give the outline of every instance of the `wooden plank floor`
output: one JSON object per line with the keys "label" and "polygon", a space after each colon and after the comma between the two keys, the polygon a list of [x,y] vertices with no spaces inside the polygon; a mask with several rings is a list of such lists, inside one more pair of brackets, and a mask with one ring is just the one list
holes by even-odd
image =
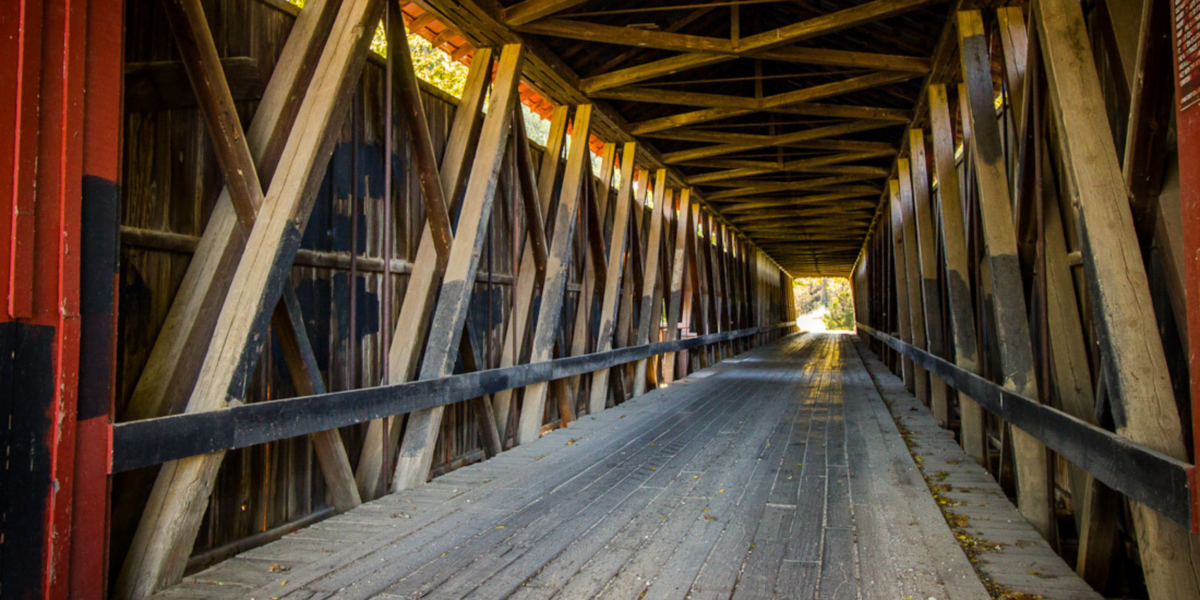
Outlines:
{"label": "wooden plank floor", "polygon": [[452,472],[417,490],[390,495],[219,564],[160,594],[158,598],[588,598],[855,598],[980,599],[990,597],[948,528],[849,335],[808,334],[789,338],[738,356],[599,415],[589,416],[491,460]]}

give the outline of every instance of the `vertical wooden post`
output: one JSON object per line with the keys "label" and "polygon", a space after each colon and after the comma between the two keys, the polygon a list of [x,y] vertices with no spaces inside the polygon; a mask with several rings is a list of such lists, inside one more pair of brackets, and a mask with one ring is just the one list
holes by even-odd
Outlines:
{"label": "vertical wooden post", "polygon": [[[905,256],[908,315],[911,323],[910,330],[913,345],[923,350],[927,349],[925,309],[923,301],[922,278],[922,267],[919,253],[912,193],[910,162],[906,157],[897,160],[898,168],[902,223],[903,252]],[[919,401],[929,405],[929,376],[926,370],[919,365],[914,365],[914,394]]]}
{"label": "vertical wooden post", "polygon": [[[1040,0],[1033,5],[1053,116],[1059,134],[1060,154],[1078,213],[1077,227],[1082,245],[1083,260],[1096,317],[1097,338],[1109,365],[1106,382],[1112,399],[1125,417],[1116,430],[1133,441],[1173,457],[1186,460],[1183,435],[1160,339],[1120,163],[1112,136],[1105,123],[1100,84],[1080,8],[1059,0]],[[1131,503],[1147,586],[1152,598],[1197,598],[1200,594],[1191,553],[1196,552],[1196,538],[1181,527],[1143,505]],[[1186,147],[1185,136],[1181,131],[1181,148]]]}
{"label": "vertical wooden post", "polygon": [[[475,280],[481,248],[485,237],[512,116],[523,56],[523,47],[515,44],[505,46],[501,55],[491,96],[489,113],[485,119],[467,187],[462,210],[429,334],[429,339],[420,373],[421,379],[436,379],[452,373]],[[425,484],[434,452],[444,406],[412,413],[409,417],[392,486],[398,489],[405,489]]]}
{"label": "vertical wooden post", "polygon": [[[667,340],[677,339],[682,300],[682,291],[686,266],[685,261],[687,257],[686,246],[689,234],[688,229],[691,188],[685,188],[681,193],[678,204],[676,222],[676,233],[672,260],[673,264],[668,298],[667,319]],[[676,353],[670,352],[664,356],[663,374],[666,383],[672,382],[676,375]]]}
{"label": "vertical wooden post", "polygon": [[[432,222],[423,227],[415,259],[389,348],[387,382],[402,383],[416,378],[419,366],[418,362],[427,337],[438,289],[449,255],[444,247],[440,253],[438,239],[450,242],[453,236],[444,230],[435,237]],[[477,47],[441,162],[440,175],[443,200],[457,206],[460,188],[469,172],[469,162],[475,147],[482,118],[481,108],[490,82],[493,50]],[[399,439],[401,430],[399,417],[371,421],[365,434],[355,477],[359,492],[366,499],[373,499],[379,491],[381,481],[387,482],[382,473],[384,424],[388,423],[388,449],[394,448]],[[400,80],[413,75],[412,85],[416,85],[410,61],[393,60],[402,70]],[[407,122],[411,128],[422,120],[408,114],[406,109]],[[425,181],[431,191],[435,189],[430,181]],[[446,207],[447,215],[453,207]],[[414,137],[414,144],[421,141]]]}
{"label": "vertical wooden post", "polygon": [[[981,374],[977,351],[974,310],[972,303],[959,181],[955,157],[954,138],[945,84],[930,85],[928,93],[931,131],[933,142],[936,173],[939,184],[938,188],[940,217],[937,221],[940,227],[944,250],[950,321],[954,338],[955,364],[972,373]],[[983,409],[969,397],[959,393],[963,448],[978,464],[986,466],[987,459]]]}
{"label": "vertical wooden post", "polygon": [[[651,328],[657,328],[659,316],[654,310],[654,297],[659,271],[658,266],[661,243],[663,204],[665,198],[667,170],[661,168],[656,174],[653,202],[653,208],[646,214],[650,221],[648,239],[645,251],[645,265],[643,273],[642,295],[637,332],[636,345],[644,345],[650,343]],[[639,396],[645,392],[647,364],[647,360],[643,359],[636,362],[633,386],[633,396]]]}
{"label": "vertical wooden post", "polygon": [[[889,180],[891,233],[892,238],[896,297],[900,340],[909,343],[914,343],[910,329],[908,279],[904,246],[902,207],[898,180]],[[914,367],[911,359],[905,358],[902,363],[902,376],[909,391],[913,391],[915,382]]]}
{"label": "vertical wooden post", "polygon": [[[986,245],[998,352],[1004,378],[1003,385],[1029,398],[1038,398],[1038,393],[1030,333],[1016,244],[1016,237],[1003,151],[995,111],[989,56],[980,13],[976,11],[958,12],[958,31],[962,72],[967,94],[973,162],[977,174],[982,231]],[[1018,504],[1021,514],[1046,538],[1051,540],[1053,529],[1051,496],[1046,449],[1032,437],[1014,427],[1012,433],[1018,484]]]}
{"label": "vertical wooden post", "polygon": [[[942,358],[946,358],[942,324],[942,311],[937,259],[937,240],[934,230],[924,133],[921,129],[912,129],[909,133],[909,142],[914,213],[916,223],[917,245],[923,289],[926,336],[926,341],[930,352]],[[934,416],[943,427],[948,427],[950,422],[946,383],[932,375],[929,380],[930,388],[930,404]]]}
{"label": "vertical wooden post", "polygon": [[[514,289],[514,301],[512,311],[507,321],[501,353],[500,368],[516,365],[524,351],[532,313],[534,295],[545,274],[545,264],[539,262],[532,243],[526,243],[522,252],[518,276]],[[531,210],[526,210],[526,221],[527,235],[531,241],[536,238],[545,239],[545,222],[533,223],[534,220],[543,220],[550,210],[563,146],[568,125],[569,106],[557,106],[553,111],[547,143],[538,177],[537,189],[522,187],[522,196],[535,194],[542,218],[530,219]],[[514,390],[504,390],[493,396],[493,408],[502,440],[507,438]],[[528,166],[518,166],[518,169],[528,170]]]}
{"label": "vertical wooden post", "polygon": [[[588,140],[590,133],[591,105],[581,105],[576,107],[571,146],[562,185],[559,204],[556,211],[552,242],[548,254],[540,308],[531,348],[531,363],[551,360],[551,354],[557,337],[568,278],[571,248],[574,236],[581,185],[591,185]],[[543,421],[543,412],[549,382],[542,382],[525,387],[525,395],[517,435],[517,444],[528,443],[538,439]]]}
{"label": "vertical wooden post", "polygon": [[[625,288],[632,288],[632,283],[627,280],[622,284],[621,276],[625,262],[624,258],[633,184],[634,166],[637,146],[633,141],[625,144],[621,160],[621,177],[614,212],[611,237],[608,253],[606,281],[600,307],[600,323],[596,346],[597,353],[612,350],[614,334],[617,302]],[[589,400],[589,413],[594,414],[604,410],[608,395],[608,384],[610,369],[600,369],[593,374]]]}

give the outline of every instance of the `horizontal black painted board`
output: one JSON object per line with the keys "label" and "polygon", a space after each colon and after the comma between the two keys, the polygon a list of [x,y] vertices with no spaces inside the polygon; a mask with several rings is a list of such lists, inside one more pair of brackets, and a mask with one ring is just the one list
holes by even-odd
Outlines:
{"label": "horizontal black painted board", "polygon": [[1049,406],[1017,394],[931,354],[859,322],[858,328],[886,344],[897,352],[909,358],[957,390],[969,396],[991,413],[1024,431],[1067,460],[1083,469],[1102,482],[1132,499],[1144,504],[1182,526],[1190,528],[1191,522],[1188,472],[1194,466],[1137,444],[1117,434],[1095,426]]}
{"label": "horizontal black painted board", "polygon": [[791,322],[772,327],[744,329],[542,362],[456,375],[450,377],[234,406],[218,410],[148,419],[113,425],[111,473],[117,473],[188,457],[281,440],[463,401],[507,390],[613,367],[653,356],[751,336],[776,329],[795,327]]}

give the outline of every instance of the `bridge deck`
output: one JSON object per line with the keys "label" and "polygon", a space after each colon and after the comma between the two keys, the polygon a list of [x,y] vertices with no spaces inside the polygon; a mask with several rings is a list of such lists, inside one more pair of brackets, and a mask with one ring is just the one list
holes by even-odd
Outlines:
{"label": "bridge deck", "polygon": [[[160,598],[584,598],[598,595],[613,598],[991,598],[957,542],[877,390],[893,397],[904,393],[881,367],[868,370],[850,335],[810,334],[790,338],[742,355],[598,415],[589,416],[498,457],[442,476],[421,489],[395,494],[307,528],[187,578]],[[981,479],[971,486],[987,495],[1006,538],[1020,553],[985,575],[994,580],[1028,567],[1030,556],[1053,582],[1038,590],[1041,580],[1022,571],[1024,591],[1048,598],[1095,598],[1023,521],[1009,519],[995,484]],[[920,430],[924,407],[905,405],[907,428]],[[927,448],[954,465],[953,445]]]}

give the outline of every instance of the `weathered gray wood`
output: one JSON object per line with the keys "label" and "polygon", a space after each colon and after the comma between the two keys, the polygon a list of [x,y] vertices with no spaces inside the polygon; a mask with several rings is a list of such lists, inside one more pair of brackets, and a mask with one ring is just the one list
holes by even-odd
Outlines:
{"label": "weathered gray wood", "polygon": [[[188,399],[187,412],[223,409],[230,398],[244,398],[246,381],[263,344],[271,311],[277,303],[330,156],[346,106],[364,64],[370,39],[363,30],[373,31],[384,6],[380,0],[356,0],[342,5],[332,29],[335,33],[322,52],[312,84],[329,92],[305,95],[271,181],[263,205],[267,207],[254,224],[230,282],[229,291],[222,304],[195,388]],[[181,578],[224,453],[169,462],[161,470],[116,584],[115,598],[143,598]]]}
{"label": "weathered gray wood", "polygon": [[[890,211],[892,251],[893,256],[896,302],[898,313],[899,337],[907,343],[912,343],[911,318],[906,317],[909,313],[909,295],[907,290],[908,280],[904,246],[902,209],[898,181],[892,179],[889,183],[890,198],[889,211]],[[915,388],[914,364],[907,359],[902,362],[902,377],[907,388],[912,392]]]}
{"label": "weathered gray wood", "polygon": [[[532,221],[540,221],[548,214],[554,195],[554,187],[568,123],[569,106],[557,106],[554,110],[536,188],[528,185],[529,181],[523,180],[521,192],[526,211],[526,237],[531,241],[523,246],[511,314],[506,321],[504,340],[501,350],[500,367],[515,365],[523,354],[533,307],[533,298],[545,275],[545,257],[536,253],[537,240],[546,247],[545,222],[538,224],[536,228]],[[507,439],[514,390],[507,390],[494,395],[493,408],[502,439]],[[534,205],[538,206],[540,218],[530,218],[531,209]],[[518,167],[524,177],[532,165],[524,164]]]}
{"label": "weathered gray wood", "polygon": [[[666,340],[677,339],[682,300],[682,291],[686,266],[688,236],[694,233],[687,228],[690,221],[691,189],[686,187],[682,191],[678,202],[674,251],[672,257],[672,269],[667,304],[667,325]],[[676,353],[668,353],[663,360],[663,374],[665,383],[670,383],[676,378]]]}
{"label": "weathered gray wood", "polygon": [[[979,206],[991,285],[991,308],[995,322],[998,354],[1004,377],[1003,385],[1029,398],[1038,398],[1032,343],[1016,244],[1016,237],[1003,149],[993,103],[990,64],[981,16],[977,11],[958,12],[958,31],[962,72],[968,97],[967,107],[970,120],[971,153],[979,187]],[[1045,448],[1019,429],[1013,428],[1013,436],[1020,512],[1046,539],[1052,535],[1053,504]]]}
{"label": "weathered gray wood", "polygon": [[[942,329],[942,309],[938,277],[937,244],[934,229],[924,134],[921,129],[910,129],[909,141],[912,195],[920,270],[924,305],[926,340],[930,352],[946,358],[945,341]],[[930,389],[930,405],[935,417],[948,428],[950,421],[946,383],[932,376],[929,381]]]}
{"label": "weathered gray wood", "polygon": [[[909,159],[903,158],[897,160],[898,179],[901,205],[903,248],[905,254],[907,303],[912,344],[923,349],[927,349],[926,315],[922,277],[923,265],[919,253],[911,178],[911,167]],[[914,365],[914,393],[920,401],[926,404],[930,402],[930,376],[921,366]]]}
{"label": "weathered gray wood", "polygon": [[[1124,418],[1116,430],[1132,440],[1175,458],[1186,459],[1182,434],[1142,260],[1117,152],[1109,129],[1098,127],[1098,113],[1087,113],[1101,107],[1100,85],[1093,65],[1094,61],[1080,8],[1058,0],[1048,0],[1033,5],[1053,115],[1060,138],[1060,156],[1078,212],[1078,230],[1101,351],[1109,365],[1106,382],[1114,404],[1121,406]],[[1149,594],[1162,597],[1193,598],[1200,596],[1194,557],[1197,550],[1196,537],[1143,505],[1132,505]]]}
{"label": "weathered gray wood", "polygon": [[[636,338],[636,344],[650,343],[652,329],[657,332],[659,316],[655,310],[654,300],[659,271],[659,257],[661,246],[663,203],[666,196],[666,184],[667,170],[661,169],[656,172],[656,180],[653,190],[654,196],[652,209],[648,211],[649,227],[648,241],[645,250],[645,259],[642,282],[642,292]],[[647,375],[647,360],[641,360],[636,363],[633,385],[633,396],[639,396],[645,392]]]}
{"label": "weathered gray wood", "polygon": [[[937,220],[940,229],[947,279],[946,285],[951,327],[954,338],[955,363],[967,371],[980,374],[980,364],[978,359],[974,309],[969,282],[968,260],[958,173],[955,158],[954,137],[945,85],[937,84],[928,88],[930,122],[938,187],[940,216]],[[962,441],[965,451],[980,465],[986,464],[986,446],[982,408],[967,396],[959,394]]]}
{"label": "weathered gray wood", "polygon": [[[429,331],[430,318],[448,255],[439,252],[438,240],[451,241],[453,236],[435,236],[431,223],[423,226],[414,263],[389,348],[387,381],[393,383],[409,381],[416,377],[419,358]],[[460,104],[457,110],[440,168],[441,190],[445,201],[457,203],[460,188],[469,170],[468,162],[473,152],[482,119],[481,109],[490,81],[493,51],[488,48],[478,48],[475,52]],[[392,449],[398,443],[401,431],[400,419],[375,420],[368,426],[355,475],[360,494],[365,498],[374,498],[386,477],[382,476],[384,444],[382,438],[385,422],[389,433],[388,448]]]}
{"label": "weathered gray wood", "polygon": [[[555,216],[553,239],[548,253],[540,308],[532,342],[530,363],[549,361],[557,337],[568,277],[568,272],[582,186],[591,185],[588,140],[590,133],[591,105],[576,106],[573,124],[573,143],[570,150]],[[517,444],[525,444],[540,437],[544,407],[550,382],[543,382],[526,388],[517,434]]]}
{"label": "weathered gray wood", "polygon": [[[245,246],[246,235],[239,226],[230,191],[224,188],[213,209],[204,233],[175,296],[163,326],[121,418],[127,420],[150,418],[181,411],[198,375],[204,356],[188,350],[210,338],[217,318],[217,308],[209,304],[224,297],[228,290],[234,265]],[[246,132],[246,140],[258,169],[262,174],[273,173],[300,104],[299,100],[313,75],[313,68],[337,15],[339,3],[335,1],[315,0],[297,19],[262,99]]]}
{"label": "weathered gray wood", "polygon": [[[186,69],[201,108],[243,236],[249,234],[263,201],[261,181],[220,62],[218,52],[201,5],[193,0],[183,0],[164,3]],[[277,334],[291,376],[301,394],[323,393],[324,386],[315,362],[294,292],[289,284],[283,284],[286,302],[276,305],[275,315],[279,315]],[[338,431],[327,431],[312,435],[315,452],[335,505],[341,512],[357,506],[361,501],[353,482],[353,473]]]}
{"label": "weathered gray wood", "polygon": [[[599,187],[593,197],[587,201],[588,242],[583,276],[584,284],[577,301],[575,322],[572,331],[571,357],[586,354],[590,343],[594,344],[591,334],[592,307],[602,299],[607,281],[607,242],[604,238],[604,219],[607,212],[616,157],[616,143],[606,143],[602,151]],[[577,401],[581,378],[577,376],[569,378],[567,385],[572,405]],[[590,177],[586,177],[586,185],[591,185]]]}
{"label": "weathered gray wood", "polygon": [[[636,142],[625,143],[621,159],[620,184],[617,195],[606,267],[607,271],[603,297],[599,306],[600,316],[596,347],[597,352],[612,350],[618,301],[625,290],[632,288],[632,283],[627,279],[622,283],[621,277],[625,263],[625,250],[633,185],[634,165],[637,149]],[[604,410],[608,394],[609,369],[603,369],[593,374],[589,399],[589,413],[594,415]]]}
{"label": "weathered gray wood", "polygon": [[[491,109],[485,119],[466,190],[464,202],[433,319],[420,375],[423,380],[451,375],[461,338],[482,245],[485,238],[500,168],[512,119],[512,113],[522,65],[523,47],[519,45],[507,45],[502,51],[489,105]],[[395,489],[415,487],[426,483],[444,407],[437,408],[411,414],[408,419],[393,482]]]}

